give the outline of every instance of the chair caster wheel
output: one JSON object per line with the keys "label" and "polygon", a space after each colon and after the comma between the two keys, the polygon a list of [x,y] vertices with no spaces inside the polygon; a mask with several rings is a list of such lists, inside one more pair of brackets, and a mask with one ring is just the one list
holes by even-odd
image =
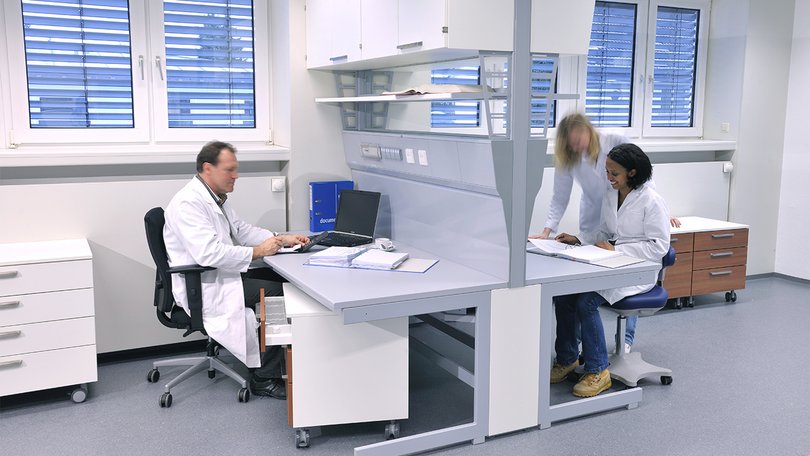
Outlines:
{"label": "chair caster wheel", "polygon": [[240,403],[246,403],[249,401],[250,397],[250,392],[248,388],[241,388],[239,391],[238,395],[238,399]]}
{"label": "chair caster wheel", "polygon": [[310,434],[309,430],[305,429],[297,429],[295,437],[295,444],[296,448],[308,448],[310,445]]}
{"label": "chair caster wheel", "polygon": [[207,372],[209,380],[210,379],[214,379],[216,375],[216,371],[214,370],[208,370]]}
{"label": "chair caster wheel", "polygon": [[171,393],[167,392],[163,393],[160,397],[159,403],[161,408],[167,408],[171,407],[172,401],[172,397]]}
{"label": "chair caster wheel", "polygon": [[400,434],[400,427],[398,422],[393,421],[385,426],[385,439],[390,440],[399,438]]}
{"label": "chair caster wheel", "polygon": [[160,376],[158,369],[154,368],[148,372],[147,377],[147,381],[150,383],[155,383],[159,380]]}
{"label": "chair caster wheel", "polygon": [[671,384],[673,380],[671,376],[662,376],[661,375],[660,380],[663,385],[669,385]]}
{"label": "chair caster wheel", "polygon": [[71,400],[75,403],[81,403],[85,401],[87,397],[87,391],[86,387],[80,387],[82,386],[76,388],[72,391],[70,396]]}

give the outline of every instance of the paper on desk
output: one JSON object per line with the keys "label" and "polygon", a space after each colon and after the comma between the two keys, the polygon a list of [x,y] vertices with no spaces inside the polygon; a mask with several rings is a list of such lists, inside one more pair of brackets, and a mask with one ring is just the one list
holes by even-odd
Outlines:
{"label": "paper on desk", "polygon": [[403,272],[424,273],[439,261],[435,259],[428,259],[408,258],[394,270],[402,273]]}

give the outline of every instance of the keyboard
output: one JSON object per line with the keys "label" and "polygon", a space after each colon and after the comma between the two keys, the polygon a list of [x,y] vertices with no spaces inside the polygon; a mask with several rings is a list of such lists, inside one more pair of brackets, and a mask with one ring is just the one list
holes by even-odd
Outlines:
{"label": "keyboard", "polygon": [[330,246],[339,246],[350,247],[372,243],[373,238],[364,236],[354,235],[346,233],[330,232],[325,238],[319,241],[319,245]]}

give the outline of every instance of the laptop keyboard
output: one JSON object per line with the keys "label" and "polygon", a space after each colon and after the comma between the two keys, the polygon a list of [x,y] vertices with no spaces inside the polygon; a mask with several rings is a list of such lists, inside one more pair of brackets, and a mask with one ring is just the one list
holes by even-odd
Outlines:
{"label": "laptop keyboard", "polygon": [[320,245],[331,246],[353,246],[367,244],[372,242],[372,238],[358,236],[345,233],[330,232],[327,237],[320,241]]}

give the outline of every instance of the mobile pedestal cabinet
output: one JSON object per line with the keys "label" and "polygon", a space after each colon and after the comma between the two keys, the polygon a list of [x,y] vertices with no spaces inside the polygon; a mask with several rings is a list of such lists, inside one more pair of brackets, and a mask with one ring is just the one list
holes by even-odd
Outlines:
{"label": "mobile pedestal cabinet", "polygon": [[87,383],[97,381],[92,258],[91,252],[86,239],[73,240],[0,244],[0,397],[32,391],[78,384],[71,394],[73,402],[83,402],[87,396]]}
{"label": "mobile pedestal cabinet", "polygon": [[696,217],[682,217],[680,228],[673,228],[671,232],[671,244],[677,252],[675,264],[667,270],[663,287],[668,291],[670,299],[674,299],[676,309],[685,305],[689,307],[694,306],[694,296],[716,292],[725,292],[725,302],[733,302],[737,300],[736,290],[745,288],[746,265],[748,240],[748,225]]}

